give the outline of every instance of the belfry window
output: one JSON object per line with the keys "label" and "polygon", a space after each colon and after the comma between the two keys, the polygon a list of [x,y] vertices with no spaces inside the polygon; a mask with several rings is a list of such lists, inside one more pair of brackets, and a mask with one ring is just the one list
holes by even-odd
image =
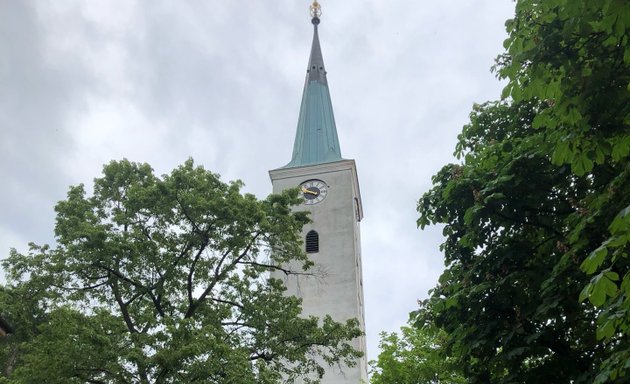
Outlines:
{"label": "belfry window", "polygon": [[318,233],[314,230],[312,230],[307,233],[306,237],[305,246],[306,253],[315,253],[319,252],[319,237]]}

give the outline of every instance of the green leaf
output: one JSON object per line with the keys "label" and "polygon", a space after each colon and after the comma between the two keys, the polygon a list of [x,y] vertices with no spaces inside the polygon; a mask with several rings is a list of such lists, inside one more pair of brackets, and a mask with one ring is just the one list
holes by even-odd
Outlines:
{"label": "green leaf", "polygon": [[593,274],[601,265],[605,259],[608,254],[608,250],[606,246],[603,245],[598,248],[589,254],[589,255],[582,263],[580,267],[582,270],[588,274]]}
{"label": "green leaf", "polygon": [[615,327],[613,321],[608,320],[598,327],[596,331],[596,336],[599,340],[612,337],[615,331]]}
{"label": "green leaf", "polygon": [[493,201],[494,200],[500,200],[505,198],[505,196],[504,194],[499,192],[495,192],[488,196],[484,199],[484,204],[487,204]]}
{"label": "green leaf", "polygon": [[458,297],[456,296],[452,296],[447,299],[446,298],[445,304],[446,308],[451,308],[457,306],[458,302]]}
{"label": "green leaf", "polygon": [[474,205],[466,210],[464,217],[464,221],[467,225],[471,225],[473,221],[476,217],[477,213],[483,209],[483,207],[479,205]]}
{"label": "green leaf", "polygon": [[617,285],[606,276],[606,272],[602,272],[591,280],[592,290],[589,299],[593,305],[598,306],[602,306],[605,301],[607,296],[612,297],[617,296],[618,289]]}
{"label": "green leaf", "polygon": [[[509,98],[513,87],[514,86],[510,83],[503,88],[501,95],[501,99],[505,99]],[[630,82],[628,86],[630,90]]]}
{"label": "green leaf", "polygon": [[565,140],[557,143],[552,155],[552,163],[556,165],[560,165],[567,162],[571,162],[573,157],[573,152],[570,150],[569,143]]}
{"label": "green leaf", "polygon": [[581,152],[574,158],[571,165],[572,167],[572,171],[578,176],[582,176],[588,172],[592,171],[593,167],[593,161],[588,157],[586,153]]}
{"label": "green leaf", "polygon": [[523,90],[519,85],[515,84],[515,85],[511,87],[509,94],[512,99],[516,102],[521,101],[523,98]]}
{"label": "green leaf", "polygon": [[615,137],[612,142],[612,152],[611,154],[614,161],[620,161],[626,158],[630,153],[630,135],[619,137]]}
{"label": "green leaf", "polygon": [[591,283],[589,283],[584,287],[580,293],[578,302],[582,302],[587,299],[590,295],[593,287]]}
{"label": "green leaf", "polygon": [[620,211],[613,220],[613,221],[609,227],[610,232],[614,235],[628,233],[630,230],[630,206],[627,206]]}
{"label": "green leaf", "polygon": [[606,293],[605,289],[601,287],[594,284],[593,284],[591,292],[588,298],[591,303],[592,304],[597,307],[602,306],[605,301],[606,297]]}
{"label": "green leaf", "polygon": [[581,114],[577,108],[570,108],[567,117],[568,122],[573,125],[580,121],[582,119],[582,115]]}
{"label": "green leaf", "polygon": [[624,277],[623,279],[620,287],[626,297],[626,299],[627,301],[629,297],[630,299],[630,270]]}
{"label": "green leaf", "polygon": [[534,129],[538,129],[542,128],[546,126],[549,120],[549,116],[548,115],[543,113],[538,113],[534,118],[532,122],[532,126]]}
{"label": "green leaf", "polygon": [[604,276],[608,279],[612,281],[617,281],[619,280],[619,276],[616,272],[608,271],[609,272],[605,272]]}
{"label": "green leaf", "polygon": [[617,44],[618,40],[618,39],[615,35],[611,35],[603,41],[602,45],[605,46],[613,46]]}

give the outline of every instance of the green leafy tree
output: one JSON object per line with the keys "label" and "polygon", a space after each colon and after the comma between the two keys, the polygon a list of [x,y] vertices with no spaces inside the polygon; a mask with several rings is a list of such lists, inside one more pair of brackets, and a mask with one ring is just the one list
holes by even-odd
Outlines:
{"label": "green leafy tree", "polygon": [[591,324],[595,321],[595,310],[578,303],[578,294],[587,281],[585,274],[579,270],[580,256],[568,253],[569,243],[565,222],[579,209],[574,205],[590,194],[587,180],[576,179],[568,166],[559,167],[552,164],[547,156],[538,152],[545,139],[545,131],[531,130],[531,122],[536,114],[537,106],[530,103],[512,105],[498,102],[475,107],[470,123],[460,136],[458,151],[467,151],[463,165],[447,165],[433,178],[434,188],[421,198],[419,224],[444,223],[446,240],[442,246],[447,266],[430,298],[422,309],[423,315],[448,333],[447,351],[463,367],[466,377],[473,383],[503,382],[507,383],[562,382],[591,383],[597,364],[602,361],[604,351],[597,345]]}
{"label": "green leafy tree", "polygon": [[[320,362],[353,364],[359,354],[348,343],[360,333],[357,322],[337,323],[328,318],[300,318],[300,300],[285,296],[281,281],[270,278],[270,271],[281,271],[287,274],[308,274],[310,263],[301,248],[300,229],[309,220],[303,212],[292,212],[291,206],[298,203],[297,191],[291,191],[259,201],[252,195],[240,193],[241,182],[225,184],[214,174],[194,165],[191,159],[168,175],[156,177],[149,165],[124,161],[106,164],[101,178],[95,179],[92,197],[82,185],[71,187],[67,199],[57,204],[56,247],[31,245],[27,256],[13,250],[5,262],[10,288],[2,291],[0,306],[9,309],[17,328],[24,330],[11,349],[6,345],[1,346],[0,359],[13,361],[0,383],[159,383],[190,382],[243,384],[289,382],[307,374],[322,374]],[[300,265],[299,270],[291,270],[285,265]]]}
{"label": "green leafy tree", "polygon": [[[578,202],[583,212],[569,223],[571,252],[578,254],[588,251],[591,255],[582,263],[582,269],[593,276],[581,295],[581,300],[588,298],[593,305],[599,307],[597,337],[612,347],[622,338],[630,338],[630,271],[628,257],[630,246],[630,207],[627,196],[630,140],[630,8],[625,0],[574,1],[570,0],[521,0],[516,3],[516,17],[507,23],[509,37],[505,43],[507,52],[499,62],[499,75],[510,80],[503,94],[517,101],[543,100],[548,106],[540,111],[534,119],[532,127],[546,131],[547,141],[541,144],[554,165],[570,164],[573,173],[578,176],[586,176],[596,180],[590,196]],[[630,370],[630,352],[627,347],[621,347],[607,359],[597,380],[602,383],[608,377],[614,378]],[[592,232],[595,226],[598,234],[604,228],[609,228],[600,239],[593,239]],[[593,249],[593,241],[598,241],[600,246]]]}
{"label": "green leafy tree", "polygon": [[497,60],[498,75],[509,80],[504,92],[505,101],[476,106],[459,139],[455,154],[464,162],[445,166],[433,179],[434,187],[419,200],[420,226],[443,222],[446,241],[442,246],[447,267],[431,296],[422,306],[420,314],[447,332],[446,351],[464,367],[466,379],[474,383],[503,382],[507,383],[560,382],[588,383],[621,382],[627,379],[630,357],[630,280],[628,255],[630,235],[630,128],[630,52],[628,46],[629,9],[624,1],[518,0],[515,18],[506,23],[510,35],[504,44],[508,51]]}
{"label": "green leafy tree", "polygon": [[36,333],[35,324],[40,324],[45,319],[45,315],[38,307],[31,292],[26,289],[11,289],[6,287],[0,286],[0,309],[3,318],[9,319],[6,315],[11,315],[10,320],[11,327],[13,332],[5,337],[0,337],[0,382],[2,382],[2,377],[10,376],[18,361],[20,354],[20,345],[25,341],[33,337]]}
{"label": "green leafy tree", "polygon": [[379,345],[380,352],[377,361],[370,361],[371,369],[371,384],[452,384],[465,383],[460,371],[450,359],[444,357],[441,353],[446,337],[445,333],[428,324],[421,326],[410,325],[401,327],[400,333],[381,333],[381,339]]}

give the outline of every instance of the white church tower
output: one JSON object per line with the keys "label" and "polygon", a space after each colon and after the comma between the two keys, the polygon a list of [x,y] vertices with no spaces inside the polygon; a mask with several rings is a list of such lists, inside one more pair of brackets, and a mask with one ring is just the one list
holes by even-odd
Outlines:
{"label": "white church tower", "polygon": [[[275,194],[290,188],[299,187],[305,203],[296,209],[309,211],[312,222],[304,227],[303,233],[306,253],[315,264],[312,270],[321,275],[316,277],[283,277],[290,295],[294,295],[303,299],[303,315],[323,316],[327,314],[339,322],[356,317],[364,331],[364,309],[360,235],[360,222],[363,217],[363,212],[356,167],[354,160],[342,159],[318,34],[321,13],[319,4],[314,0],[311,10],[314,33],[291,161],[285,167],[269,171]],[[365,354],[354,367],[328,367],[321,384],[358,384],[364,380],[367,384],[367,360]],[[366,353],[364,336],[354,340],[354,348]]]}

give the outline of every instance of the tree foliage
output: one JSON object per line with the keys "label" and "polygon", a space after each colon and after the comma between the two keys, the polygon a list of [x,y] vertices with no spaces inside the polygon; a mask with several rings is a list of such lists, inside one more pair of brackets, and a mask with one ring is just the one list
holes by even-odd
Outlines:
{"label": "tree foliage", "polygon": [[622,382],[630,373],[630,193],[630,48],[629,40],[630,9],[624,0],[577,1],[567,0],[517,0],[515,17],[506,23],[510,37],[505,41],[506,53],[498,58],[496,69],[500,77],[509,80],[504,92],[505,100],[476,106],[457,143],[456,154],[464,162],[445,166],[433,179],[434,187],[420,199],[418,225],[445,223],[443,249],[447,267],[431,296],[419,313],[448,333],[447,351],[463,365],[469,382],[564,382],[587,383]]}
{"label": "tree foliage", "polygon": [[459,369],[454,365],[452,360],[442,356],[441,352],[445,339],[446,334],[431,325],[415,326],[412,321],[408,326],[401,327],[400,333],[381,333],[381,339],[379,345],[380,353],[376,361],[371,361],[371,384],[452,384],[465,383]]}
{"label": "tree foliage", "polygon": [[[4,264],[10,286],[0,292],[0,306],[8,311],[18,331],[11,343],[0,346],[0,361],[6,363],[2,383],[162,383],[185,382],[224,383],[264,383],[289,382],[308,373],[321,374],[320,357],[329,364],[344,363],[352,365],[359,354],[348,343],[360,334],[356,320],[341,324],[330,319],[300,318],[300,300],[284,296],[282,282],[270,278],[269,271],[282,271],[288,274],[308,274],[310,263],[301,248],[300,230],[308,220],[304,212],[291,212],[291,206],[298,203],[297,191],[291,191],[259,201],[253,195],[240,193],[241,182],[225,184],[214,174],[194,165],[191,159],[168,175],[156,177],[149,165],[123,161],[106,164],[101,178],[95,179],[91,197],[82,185],[69,188],[67,200],[58,203],[55,232],[58,244],[55,248],[31,244],[29,253],[24,255],[13,250]],[[302,269],[288,270],[289,261]]]}

